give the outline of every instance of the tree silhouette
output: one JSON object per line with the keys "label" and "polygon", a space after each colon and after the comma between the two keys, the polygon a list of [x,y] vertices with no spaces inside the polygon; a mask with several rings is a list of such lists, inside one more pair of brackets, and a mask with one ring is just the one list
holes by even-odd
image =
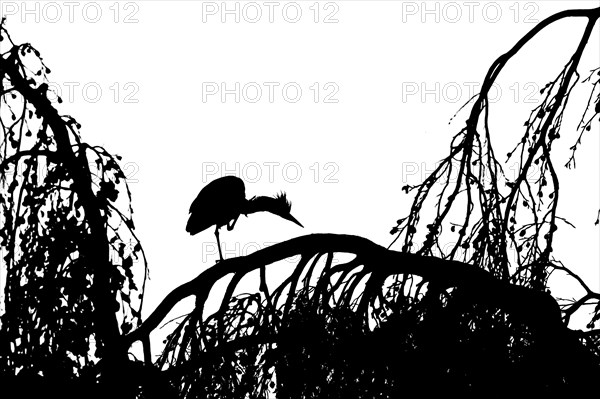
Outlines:
{"label": "tree silhouette", "polygon": [[[2,179],[1,241],[7,277],[3,291],[4,305],[0,320],[0,377],[23,387],[32,381],[67,382],[89,397],[101,392],[120,397],[243,398],[363,398],[445,394],[458,394],[469,397],[559,396],[596,393],[600,361],[600,330],[593,328],[600,317],[600,297],[578,276],[551,255],[558,222],[567,222],[557,214],[559,183],[551,152],[561,135],[563,117],[571,92],[579,80],[577,68],[600,14],[600,9],[561,11],[538,24],[490,67],[479,95],[474,98],[467,124],[453,137],[449,154],[423,183],[403,188],[416,194],[410,211],[391,231],[396,237],[388,249],[356,236],[316,234],[295,238],[241,257],[224,260],[169,293],[144,322],[139,323],[143,286],[134,279],[134,259],[143,259],[138,278],[145,282],[146,267],[142,249],[134,234],[129,192],[116,156],[82,141],[73,118],[60,116],[48,99],[47,68],[32,45],[14,45],[2,23],[1,33],[8,50],[2,54],[1,118],[4,134],[0,155]],[[588,22],[575,51],[555,79],[543,88],[544,101],[530,113],[521,140],[507,156],[519,158],[520,170],[515,180],[507,179],[493,148],[490,131],[488,93],[504,66],[540,31],[565,18],[579,18]],[[575,167],[575,153],[585,132],[590,130],[600,111],[600,69],[596,69],[582,82],[590,93],[566,167]],[[157,361],[150,358],[149,337],[178,302],[194,295],[195,308],[176,322]],[[559,269],[584,287],[586,294],[578,300],[559,304],[548,291],[548,275]],[[585,304],[596,304],[586,331],[569,329],[569,318]],[[213,286],[227,282],[218,311],[208,315],[207,302]],[[145,365],[127,358],[127,349],[138,340],[145,343]],[[422,227],[421,217],[433,196],[434,220]],[[258,277],[255,292],[238,293],[242,281]],[[270,274],[290,264],[294,260],[292,271],[280,282]],[[532,184],[525,178],[533,165],[540,165],[541,177]],[[443,232],[457,236],[450,251],[442,250]],[[459,206],[465,206],[461,223],[450,222]],[[422,248],[414,250],[420,233],[424,235]],[[458,179],[447,179],[453,171],[458,161]],[[397,240],[403,243],[400,252],[390,249]],[[507,256],[513,248],[519,254],[515,262]]]}
{"label": "tree silhouette", "polygon": [[[142,260],[141,277],[145,281],[145,256],[134,232],[129,190],[117,159],[103,148],[85,143],[79,134],[80,125],[73,117],[60,115],[49,99],[52,94],[48,87],[47,76],[51,71],[44,63],[38,51],[28,43],[17,45],[10,38],[3,18],[0,30],[2,45],[2,71],[1,119],[3,134],[0,150],[1,219],[0,242],[6,274],[3,289],[3,308],[1,316],[0,372],[3,376],[18,375],[24,377],[40,376],[56,384],[79,377],[95,382],[100,374],[110,380],[118,377],[116,365],[126,362],[126,352],[120,343],[120,336],[139,324],[143,292],[133,274],[134,261]],[[105,361],[102,371],[98,370],[98,358]]]}
{"label": "tree silhouette", "polygon": [[[581,76],[577,71],[582,55],[600,15],[600,9],[562,11],[539,23],[507,52],[498,58],[490,68],[483,83],[481,92],[476,97],[465,127],[453,137],[449,154],[422,184],[403,186],[405,192],[416,192],[409,215],[398,220],[391,233],[396,235],[394,242],[402,238],[402,252],[411,251],[420,223],[421,212],[436,183],[445,182],[433,205],[436,211],[434,220],[425,227],[427,231],[422,247],[416,253],[426,255],[437,255],[444,259],[459,259],[489,271],[500,279],[538,290],[546,289],[548,276],[556,269],[577,277],[559,261],[552,257],[554,235],[560,222],[571,225],[568,221],[557,214],[559,194],[559,182],[551,152],[561,135],[563,116],[572,91]],[[524,132],[518,143],[506,156],[506,162],[516,156],[519,163],[519,175],[513,180],[506,176],[493,148],[489,122],[489,91],[502,70],[523,47],[547,26],[566,18],[581,18],[588,22],[575,50],[555,79],[544,86],[539,93],[546,95],[541,104],[534,108],[524,126]],[[590,94],[577,129],[579,135],[570,148],[571,156],[566,162],[565,167],[575,167],[575,153],[585,132],[590,130],[600,111],[600,66],[590,72],[583,82]],[[600,294],[592,292],[584,282],[577,279],[586,292],[585,298],[564,307],[567,318],[585,302],[600,299]],[[444,229],[449,229],[455,243],[449,251],[443,249],[439,242]],[[451,210],[467,203],[462,222],[452,223],[448,221]],[[535,165],[541,171],[538,179],[532,183],[527,179]],[[597,306],[588,327],[591,328],[600,317],[600,306]],[[449,179],[456,167],[452,162],[459,159],[456,179]],[[516,262],[510,260],[510,250],[517,253]]]}

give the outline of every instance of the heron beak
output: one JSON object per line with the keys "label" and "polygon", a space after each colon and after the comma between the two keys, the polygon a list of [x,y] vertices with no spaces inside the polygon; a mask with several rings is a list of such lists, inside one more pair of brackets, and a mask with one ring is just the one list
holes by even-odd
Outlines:
{"label": "heron beak", "polygon": [[293,222],[303,228],[305,227],[296,219],[290,214],[284,216],[284,218],[292,222]]}

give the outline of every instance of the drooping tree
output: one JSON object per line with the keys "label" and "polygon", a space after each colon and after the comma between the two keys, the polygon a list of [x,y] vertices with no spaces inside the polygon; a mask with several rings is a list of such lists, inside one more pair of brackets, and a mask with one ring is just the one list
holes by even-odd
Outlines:
{"label": "drooping tree", "polygon": [[[438,163],[436,169],[420,184],[403,186],[404,191],[416,193],[408,216],[400,218],[391,232],[402,244],[402,251],[406,252],[417,246],[415,241],[419,230],[425,231],[422,244],[416,254],[435,255],[445,259],[459,259],[489,271],[501,280],[538,290],[548,289],[548,278],[554,270],[560,270],[575,278],[585,291],[585,296],[563,308],[566,319],[585,303],[597,303],[588,325],[591,330],[600,317],[600,294],[594,292],[563,264],[552,256],[555,233],[560,223],[572,225],[557,213],[560,189],[557,169],[564,161],[567,168],[575,168],[575,154],[585,133],[598,126],[600,111],[600,66],[590,71],[580,71],[580,61],[585,51],[595,51],[587,46],[593,31],[598,29],[599,9],[562,11],[539,23],[491,66],[483,82],[481,92],[475,97],[465,126],[453,137],[449,155]],[[554,80],[546,84],[539,92],[544,96],[541,103],[531,111],[523,126],[523,134],[504,161],[494,151],[493,140],[494,136],[489,123],[489,92],[505,66],[513,60],[535,36],[557,22],[568,18],[582,19],[585,28],[572,54]],[[563,117],[575,86],[587,93],[587,104],[577,112],[582,116],[577,126],[563,126]],[[425,225],[420,216],[429,199],[433,199],[434,218]],[[518,175],[513,180],[503,172],[508,162],[515,157],[519,166]],[[570,158],[561,160],[551,151],[565,142],[571,152]],[[449,249],[444,247],[444,231],[452,237],[446,241],[454,243]],[[462,215],[461,222],[453,222],[450,216]],[[598,333],[592,332],[588,337],[598,339]],[[580,85],[580,72],[586,75]],[[534,168],[540,171],[539,175],[532,173]],[[533,175],[537,177],[533,182],[528,177]]]}
{"label": "drooping tree", "polygon": [[[134,231],[130,194],[124,174],[118,163],[120,158],[102,147],[89,144],[82,139],[78,122],[69,115],[61,115],[50,99],[55,96],[48,84],[49,70],[38,51],[31,44],[17,44],[12,41],[3,18],[0,28],[0,39],[2,44],[1,65],[0,122],[3,130],[0,142],[0,238],[2,278],[0,283],[2,304],[0,311],[0,374],[3,378],[37,376],[58,385],[79,378],[95,383],[100,375],[109,376],[114,366],[127,361],[127,353],[120,343],[120,337],[139,324],[146,270],[145,256]],[[98,363],[102,359],[105,367],[101,370]]]}

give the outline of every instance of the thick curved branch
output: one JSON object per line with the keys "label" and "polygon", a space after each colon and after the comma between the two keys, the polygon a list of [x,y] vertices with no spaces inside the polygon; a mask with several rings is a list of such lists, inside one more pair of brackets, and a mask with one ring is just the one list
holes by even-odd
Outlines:
{"label": "thick curved branch", "polygon": [[499,73],[510,59],[515,55],[531,40],[540,32],[545,28],[555,22],[565,18],[576,17],[585,17],[589,18],[592,25],[600,16],[600,7],[593,9],[586,9],[566,10],[555,14],[542,21],[534,27],[524,36],[507,52],[499,57],[489,69],[483,83],[481,93],[471,111],[469,121],[472,123],[478,121],[482,103],[487,99],[487,95]]}
{"label": "thick curved branch", "polygon": [[414,274],[443,288],[456,287],[463,288],[475,301],[497,306],[515,314],[522,315],[525,320],[545,329],[554,330],[563,326],[558,305],[550,295],[500,281],[493,277],[490,273],[472,265],[456,261],[388,250],[364,238],[350,235],[314,234],[299,237],[274,245],[245,256],[225,260],[203,272],[199,276],[171,291],[140,327],[124,337],[125,345],[130,345],[136,341],[144,339],[157,327],[178,302],[192,295],[197,295],[197,307],[202,307],[212,287],[216,282],[230,273],[245,274],[266,265],[300,254],[304,257],[310,257],[320,253],[331,253],[338,252],[355,254],[360,257],[368,258],[372,268],[382,275],[403,274]]}

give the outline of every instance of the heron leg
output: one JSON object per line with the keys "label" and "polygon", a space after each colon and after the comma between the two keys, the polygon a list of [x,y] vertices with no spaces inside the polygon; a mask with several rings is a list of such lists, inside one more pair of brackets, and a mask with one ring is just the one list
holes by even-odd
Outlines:
{"label": "heron leg", "polygon": [[219,236],[219,229],[220,228],[216,227],[215,232],[215,234],[219,251],[220,259],[220,261],[223,261],[223,258],[221,250],[221,246]]}
{"label": "heron leg", "polygon": [[227,225],[227,230],[229,231],[233,230],[234,227],[240,215],[239,215],[234,219],[233,220],[232,224],[231,221]]}

